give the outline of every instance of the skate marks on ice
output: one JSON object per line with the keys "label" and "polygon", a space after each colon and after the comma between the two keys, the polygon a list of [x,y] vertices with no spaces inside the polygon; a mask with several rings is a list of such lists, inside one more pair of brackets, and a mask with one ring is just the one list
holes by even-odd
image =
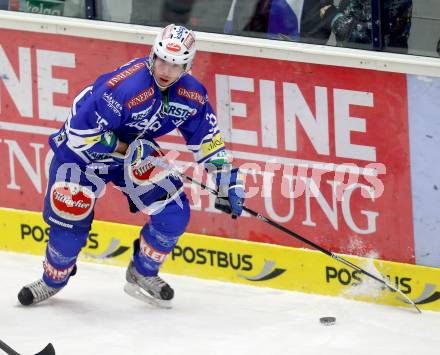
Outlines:
{"label": "skate marks on ice", "polygon": [[[176,291],[172,309],[163,309],[146,304],[126,295],[123,291],[125,280],[125,268],[121,268],[81,262],[78,266],[78,274],[71,279],[68,286],[48,301],[31,307],[19,306],[16,296],[23,284],[41,276],[41,257],[0,252],[0,278],[2,285],[0,296],[0,332],[2,341],[12,344],[19,344],[23,354],[34,354],[36,349],[41,349],[50,341],[60,355],[89,354],[94,355],[147,354],[190,354],[229,354],[315,354],[338,355],[345,353],[352,355],[386,354],[391,355],[427,354],[440,347],[440,339],[437,331],[440,327],[440,314],[427,311],[420,315],[397,308],[347,300],[335,297],[328,297],[217,282],[165,274],[163,276]],[[319,321],[320,317],[335,316],[338,322],[330,327],[324,327]]]}

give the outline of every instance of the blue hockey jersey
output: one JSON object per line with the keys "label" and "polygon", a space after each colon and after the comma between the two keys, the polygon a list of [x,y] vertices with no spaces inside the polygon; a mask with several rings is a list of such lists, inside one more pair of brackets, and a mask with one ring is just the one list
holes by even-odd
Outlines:
{"label": "blue hockey jersey", "polygon": [[137,58],[114,71],[98,77],[94,84],[84,89],[74,100],[70,115],[60,130],[49,137],[49,142],[59,162],[74,162],[82,166],[94,163],[104,163],[110,166],[119,164],[109,155],[115,150],[118,139],[129,144],[137,138],[151,140],[162,136],[178,128],[186,142],[188,149],[194,153],[196,163],[201,163],[225,149],[224,143],[218,128],[215,114],[209,102],[205,87],[190,74],[184,75],[164,92],[160,91],[150,71],[147,58]]}

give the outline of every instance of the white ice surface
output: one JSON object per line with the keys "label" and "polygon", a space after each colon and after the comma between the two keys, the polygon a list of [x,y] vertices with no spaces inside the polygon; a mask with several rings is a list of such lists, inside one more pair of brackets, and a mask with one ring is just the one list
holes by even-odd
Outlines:
{"label": "white ice surface", "polygon": [[[21,286],[40,277],[42,257],[0,252],[0,339],[23,354],[35,354],[49,342],[53,342],[57,355],[165,354],[228,354],[300,354],[351,355],[362,354],[375,355],[438,354],[440,350],[440,313],[424,311],[421,315],[409,310],[352,301],[340,298],[319,296],[210,281],[171,275],[162,275],[174,288],[176,292],[173,309],[157,309],[129,297],[123,291],[125,269],[87,263],[79,263],[78,274],[70,280],[69,285],[53,298],[36,306],[24,307],[19,305],[16,296]],[[321,316],[335,316],[337,320],[334,326],[323,326],[318,322]]]}

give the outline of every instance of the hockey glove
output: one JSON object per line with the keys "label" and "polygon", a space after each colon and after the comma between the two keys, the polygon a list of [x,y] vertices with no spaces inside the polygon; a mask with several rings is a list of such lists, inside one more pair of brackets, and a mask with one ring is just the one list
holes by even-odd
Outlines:
{"label": "hockey glove", "polygon": [[169,172],[161,167],[154,164],[154,159],[151,158],[163,157],[164,155],[160,150],[160,148],[153,142],[142,139],[137,139],[131,143],[127,150],[125,155],[117,154],[112,155],[115,160],[124,165],[127,166],[130,178],[137,184],[141,185],[148,182],[156,182],[170,174]]}
{"label": "hockey glove", "polygon": [[218,193],[215,203],[215,208],[232,215],[233,220],[242,214],[245,196],[243,182],[244,178],[243,175],[238,168],[234,168],[230,165],[224,165],[226,166],[217,167],[217,170],[211,171],[214,175]]}

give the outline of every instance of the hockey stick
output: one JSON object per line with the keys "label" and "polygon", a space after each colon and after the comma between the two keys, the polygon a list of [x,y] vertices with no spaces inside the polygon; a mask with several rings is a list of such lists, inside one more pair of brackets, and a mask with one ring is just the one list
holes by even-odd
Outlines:
{"label": "hockey stick", "polygon": [[[44,349],[34,355],[55,355],[55,350],[52,344],[50,342]],[[21,355],[18,353],[10,347],[7,344],[0,340],[0,349],[6,352],[7,354],[12,355]]]}
{"label": "hockey stick", "polygon": [[[243,210],[262,221],[270,225],[321,252],[329,256],[351,268],[377,281],[387,288],[392,292],[396,292],[403,297],[402,301],[413,306],[420,314],[422,312],[415,303],[400,290],[384,280],[376,276],[338,255],[307,239],[285,227],[272,220],[249,208],[242,206]],[[203,189],[216,196],[218,196],[218,192],[199,181],[192,178],[186,174],[180,171],[167,162],[166,162],[161,158],[150,156],[146,159],[155,166],[172,171],[177,175],[197,185]]]}
{"label": "hockey stick", "polygon": [[[415,303],[415,302],[410,299],[402,291],[383,280],[336,254],[307,239],[270,219],[251,209],[243,206],[243,210],[262,221],[272,226],[297,239],[319,251],[327,255],[357,271],[375,280],[385,286],[392,292],[397,292],[403,297],[402,301],[413,306],[420,314],[422,312]],[[218,197],[217,191],[181,172],[176,172],[182,177],[199,186],[205,190]]]}
{"label": "hockey stick", "polygon": [[234,13],[236,4],[236,0],[232,0],[232,2],[228,13],[227,18],[224,25],[224,34],[231,34],[233,30],[233,25]]}

